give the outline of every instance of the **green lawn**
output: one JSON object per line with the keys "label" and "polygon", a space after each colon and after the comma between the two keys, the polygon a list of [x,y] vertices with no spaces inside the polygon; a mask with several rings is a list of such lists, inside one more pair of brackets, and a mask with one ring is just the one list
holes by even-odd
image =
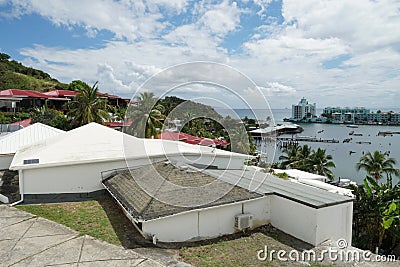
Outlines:
{"label": "green lawn", "polygon": [[95,200],[80,202],[57,204],[31,205],[22,205],[16,206],[17,208],[67,226],[77,231],[82,235],[86,234],[113,244],[120,245],[124,245],[127,241],[125,238],[127,230],[132,229],[133,227],[130,222],[112,200],[108,198],[101,200]]}

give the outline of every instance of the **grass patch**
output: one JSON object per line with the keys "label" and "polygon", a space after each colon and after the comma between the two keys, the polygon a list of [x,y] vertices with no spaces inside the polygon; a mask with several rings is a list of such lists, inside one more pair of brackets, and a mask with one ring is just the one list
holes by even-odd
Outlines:
{"label": "grass patch", "polygon": [[[180,256],[182,260],[195,266],[201,267],[222,266],[240,267],[243,266],[305,266],[304,263],[289,261],[280,261],[277,259],[276,252],[273,260],[259,261],[257,258],[257,251],[264,249],[264,246],[268,246],[268,251],[275,250],[285,250],[287,253],[294,249],[293,247],[298,247],[298,252],[303,250],[298,246],[299,241],[279,231],[274,230],[271,232],[269,227],[262,227],[259,232],[254,232],[249,235],[235,239],[223,239],[220,241],[215,243],[183,248],[180,251]],[[336,266],[330,263],[314,262],[310,262],[308,266]],[[281,242],[277,240],[285,240],[285,244]],[[303,249],[309,249],[307,246]]]}
{"label": "grass patch", "polygon": [[16,208],[67,226],[77,231],[82,235],[86,234],[110,243],[117,245],[126,245],[129,241],[126,234],[132,231],[133,226],[130,222],[112,200],[108,197],[105,199],[79,202],[56,204],[24,205],[16,206]]}

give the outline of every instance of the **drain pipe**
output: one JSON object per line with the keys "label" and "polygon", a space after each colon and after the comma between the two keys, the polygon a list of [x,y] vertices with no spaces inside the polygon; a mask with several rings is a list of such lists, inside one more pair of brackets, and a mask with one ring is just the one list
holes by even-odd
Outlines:
{"label": "drain pipe", "polygon": [[24,178],[23,180],[23,171],[21,170],[19,170],[19,187],[20,191],[21,199],[15,202],[10,204],[11,207],[21,203],[24,201],[24,197],[23,182]]}

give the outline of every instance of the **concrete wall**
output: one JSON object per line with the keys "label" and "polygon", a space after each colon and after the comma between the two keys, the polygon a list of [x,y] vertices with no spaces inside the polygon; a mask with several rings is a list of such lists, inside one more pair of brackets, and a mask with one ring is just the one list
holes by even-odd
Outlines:
{"label": "concrete wall", "polygon": [[7,154],[5,155],[0,155],[0,170],[4,170],[9,169],[10,166],[13,158],[14,156],[14,154]]}
{"label": "concrete wall", "polygon": [[318,225],[316,237],[316,242],[321,243],[329,239],[330,240],[336,241],[339,239],[345,239],[348,245],[351,245],[352,233],[352,223],[353,203],[351,202],[346,203],[319,209],[317,211],[317,225]]}
{"label": "concrete wall", "polygon": [[93,163],[54,167],[41,168],[21,170],[23,173],[23,187],[24,194],[46,194],[69,193],[80,193],[91,192],[104,189],[103,185],[101,183],[101,172],[107,170],[127,167],[125,161],[114,161],[116,162]]}
{"label": "concrete wall", "polygon": [[279,196],[273,195],[271,198],[271,224],[278,229],[304,241],[313,245],[316,245],[316,238],[317,224],[316,209],[312,208],[296,202],[284,198]]}
{"label": "concrete wall", "polygon": [[352,225],[352,202],[345,203],[317,209],[275,195],[271,197],[271,224],[275,227],[291,235],[315,246],[327,240],[337,240],[343,238],[351,245]]}
{"label": "concrete wall", "polygon": [[268,195],[258,199],[252,200],[197,210],[187,212],[176,215],[148,221],[142,223],[142,229],[145,234],[150,236],[155,235],[160,242],[181,242],[191,240],[207,239],[227,234],[231,234],[237,231],[234,227],[234,219],[235,215],[243,213],[253,213],[254,227],[257,227],[269,223],[270,216],[269,209],[270,200]]}

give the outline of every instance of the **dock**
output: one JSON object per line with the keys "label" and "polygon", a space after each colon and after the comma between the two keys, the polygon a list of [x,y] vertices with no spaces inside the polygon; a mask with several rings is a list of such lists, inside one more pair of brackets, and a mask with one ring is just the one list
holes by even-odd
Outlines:
{"label": "dock", "polygon": [[300,137],[292,137],[294,138],[288,137],[280,137],[276,138],[278,142],[279,141],[289,141],[306,142],[314,142],[331,143],[339,143],[339,140],[333,139],[324,139],[312,137],[302,137],[298,136]]}
{"label": "dock", "polygon": [[277,141],[277,145],[281,147],[287,147],[291,145],[298,145],[300,141],[301,142],[311,142],[330,143],[339,143],[339,140],[333,139],[324,139],[312,137],[292,137],[294,138],[286,137],[279,137],[275,139]]}

